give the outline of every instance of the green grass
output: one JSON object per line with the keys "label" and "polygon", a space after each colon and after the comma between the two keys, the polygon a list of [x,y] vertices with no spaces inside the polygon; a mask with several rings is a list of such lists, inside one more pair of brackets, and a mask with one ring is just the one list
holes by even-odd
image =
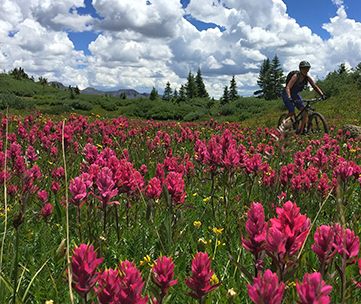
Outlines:
{"label": "green grass", "polygon": [[[11,97],[12,103],[2,101],[3,105],[9,104],[9,114],[25,115],[31,112],[38,112],[64,116],[75,113],[87,116],[93,116],[98,115],[105,118],[113,118],[121,116],[131,118],[164,120],[193,121],[197,122],[206,121],[212,118],[220,122],[239,122],[243,125],[251,127],[264,126],[271,128],[276,126],[280,115],[286,110],[281,99],[269,101],[252,97],[240,97],[234,101],[222,106],[218,100],[212,100],[196,98],[179,104],[171,104],[160,99],[153,101],[146,98],[133,99],[129,100],[106,96],[80,94],[72,97],[69,91],[64,91],[54,87],[41,85],[31,80],[16,80],[12,76],[2,73],[0,77],[0,101],[13,93],[18,98],[24,99],[25,103],[16,103],[17,107],[13,107],[15,97]],[[361,124],[361,110],[360,86],[351,83],[342,85],[342,92],[324,101],[314,104],[315,109],[325,117],[329,124],[339,127],[346,123]],[[315,98],[315,92],[305,91],[301,93],[303,99]],[[3,113],[6,106],[3,106]]]}

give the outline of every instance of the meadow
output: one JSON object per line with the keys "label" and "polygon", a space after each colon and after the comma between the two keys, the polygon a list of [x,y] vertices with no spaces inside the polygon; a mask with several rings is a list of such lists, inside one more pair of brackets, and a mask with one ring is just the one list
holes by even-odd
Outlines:
{"label": "meadow", "polygon": [[[315,105],[316,110],[324,115],[329,125],[330,133],[296,136],[293,131],[276,130],[275,126],[284,108],[281,100],[267,101],[252,97],[240,97],[232,103],[223,106],[216,100],[195,99],[179,104],[147,99],[127,100],[105,96],[77,95],[28,80],[16,80],[5,74],[0,74],[0,203],[0,303],[217,303],[357,303],[361,295],[360,223],[361,141],[341,129],[346,124],[361,125],[360,105],[360,86],[356,83],[341,84],[338,73],[322,85],[330,98]],[[303,98],[314,98],[313,92],[304,91]]]}
{"label": "meadow", "polygon": [[3,113],[1,117],[0,177],[2,202],[0,212],[1,249],[0,266],[0,303],[254,303],[309,303],[311,297],[322,303],[355,303],[360,296],[361,281],[359,256],[360,216],[360,140],[342,132],[338,116],[329,121],[331,133],[318,136],[300,136],[259,125],[217,121],[187,122],[143,120],[120,117],[110,119],[73,113],[63,117],[37,113],[21,116]]}

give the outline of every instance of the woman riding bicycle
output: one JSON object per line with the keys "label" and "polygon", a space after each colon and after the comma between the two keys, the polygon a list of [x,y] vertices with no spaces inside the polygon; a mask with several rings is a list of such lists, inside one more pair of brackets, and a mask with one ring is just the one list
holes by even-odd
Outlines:
{"label": "woman riding bicycle", "polygon": [[282,98],[284,103],[286,107],[289,112],[286,117],[287,118],[293,116],[295,111],[294,102],[296,106],[301,112],[305,105],[299,93],[303,90],[308,82],[314,90],[321,96],[323,100],[327,98],[326,97],[318,86],[314,82],[310,76],[308,76],[308,72],[311,66],[309,62],[305,61],[301,61],[299,65],[299,71],[291,71],[287,77],[285,89],[282,92]]}

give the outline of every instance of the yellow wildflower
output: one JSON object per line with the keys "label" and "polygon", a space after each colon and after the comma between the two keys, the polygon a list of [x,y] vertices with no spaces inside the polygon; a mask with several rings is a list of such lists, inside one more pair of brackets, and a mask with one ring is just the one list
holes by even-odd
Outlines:
{"label": "yellow wildflower", "polygon": [[199,221],[194,221],[193,225],[196,227],[197,227],[201,226],[201,222]]}
{"label": "yellow wildflower", "polygon": [[146,265],[150,262],[150,258],[148,254],[146,257],[144,257],[143,261],[140,262],[140,266],[145,266]]}
{"label": "yellow wildflower", "polygon": [[222,234],[222,231],[225,229],[223,228],[219,229],[215,227],[214,226],[213,231],[214,233],[218,234]]}
{"label": "yellow wildflower", "polygon": [[217,274],[213,274],[210,280],[211,283],[213,283],[217,284],[219,281],[216,275]]}

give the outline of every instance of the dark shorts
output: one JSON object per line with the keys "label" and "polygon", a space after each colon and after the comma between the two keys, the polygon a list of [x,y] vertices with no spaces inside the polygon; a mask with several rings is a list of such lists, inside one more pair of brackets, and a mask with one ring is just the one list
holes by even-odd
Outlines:
{"label": "dark shorts", "polygon": [[286,107],[289,112],[294,112],[295,110],[295,104],[298,110],[299,109],[303,106],[305,106],[304,102],[303,102],[302,98],[298,92],[296,95],[291,96],[293,100],[293,102],[290,101],[284,89],[282,92],[282,98],[284,103]]}

